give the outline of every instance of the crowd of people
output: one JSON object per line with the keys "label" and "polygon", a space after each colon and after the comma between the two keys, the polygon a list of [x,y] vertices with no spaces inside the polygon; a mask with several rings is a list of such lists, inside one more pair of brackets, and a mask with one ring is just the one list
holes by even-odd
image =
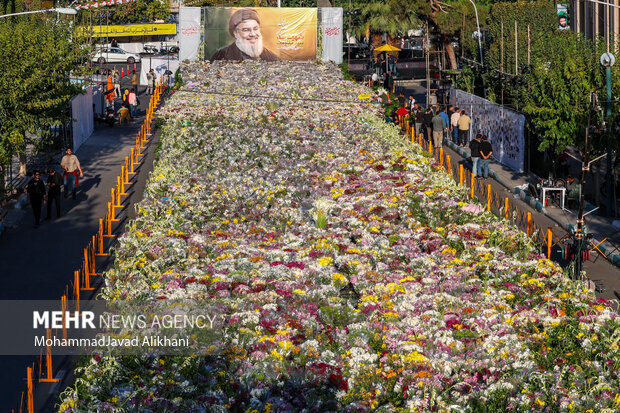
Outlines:
{"label": "crowd of people", "polygon": [[67,148],[65,154],[61,160],[60,165],[63,170],[62,176],[53,168],[48,168],[46,183],[41,178],[41,171],[37,170],[33,171],[33,177],[29,182],[26,189],[28,200],[32,208],[34,219],[34,227],[38,228],[40,225],[41,214],[44,204],[47,208],[46,220],[52,219],[52,204],[55,204],[56,218],[60,217],[61,213],[60,200],[61,202],[61,190],[64,185],[64,198],[71,196],[75,201],[79,178],[84,176],[80,163],[76,155],[72,153],[71,148]]}
{"label": "crowd of people", "polygon": [[[139,88],[139,78],[135,68],[131,79],[132,87],[121,92],[121,75],[117,69],[110,70],[108,69],[102,73],[107,77],[105,97],[107,109],[114,111],[115,101],[120,100],[120,107],[116,112],[120,124],[126,123],[129,124],[130,120],[138,116],[138,109],[140,102],[138,98]],[[147,95],[153,94],[156,83],[157,77],[153,69],[150,69],[147,75],[147,83],[145,91]]]}
{"label": "crowd of people", "polygon": [[411,95],[407,97],[401,92],[395,100],[388,95],[386,101],[389,107],[386,108],[386,121],[398,123],[408,118],[416,136],[420,135],[436,149],[442,148],[444,139],[451,140],[456,146],[469,148],[472,162],[472,172],[477,179],[488,178],[490,159],[493,153],[492,148],[487,136],[479,133],[471,140],[470,133],[472,120],[468,113],[465,109],[450,105],[444,106],[435,104],[425,108],[421,107]]}

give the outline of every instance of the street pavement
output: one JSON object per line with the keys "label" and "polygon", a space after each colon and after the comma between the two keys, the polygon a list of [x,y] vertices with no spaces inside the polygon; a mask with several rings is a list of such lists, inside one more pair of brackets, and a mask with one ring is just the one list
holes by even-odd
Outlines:
{"label": "street pavement", "polygon": [[[62,197],[61,202],[61,218],[43,221],[39,228],[33,228],[34,220],[31,209],[28,205],[21,219],[5,231],[0,240],[0,270],[4,287],[0,291],[0,300],[58,300],[60,310],[60,298],[73,280],[73,271],[80,268],[83,258],[83,250],[97,231],[99,219],[105,216],[107,203],[110,199],[110,190],[115,184],[125,159],[129,154],[144,118],[149,99],[141,87],[139,117],[126,126],[117,124],[111,128],[106,124],[96,124],[94,133],[76,152],[85,175],[80,181],[76,200]],[[1,355],[0,368],[3,372],[0,382],[0,410],[7,412],[13,409],[18,412],[21,392],[26,390],[26,367],[34,363],[38,371],[39,358],[34,356],[9,356]],[[128,202],[132,204],[141,200],[146,179],[153,163],[157,133],[147,149],[147,156],[133,180],[135,184],[129,188]],[[58,393],[64,385],[37,384],[35,386],[35,412],[52,411]],[[54,362],[55,375],[60,369],[67,375],[65,381],[71,383],[72,360],[55,357]],[[123,207],[121,225],[134,215],[134,205]],[[98,270],[102,269],[107,263],[98,259]],[[121,84],[124,89],[131,80],[124,78]],[[63,154],[58,153],[58,163]],[[42,219],[46,215],[44,205]]]}
{"label": "street pavement", "polygon": [[[518,173],[492,160],[490,167],[489,179],[483,180],[484,184],[491,184],[492,191],[500,196],[503,201],[507,196],[510,202],[515,204],[524,213],[530,212],[536,226],[543,229],[552,228],[554,235],[554,243],[560,238],[564,237],[576,224],[576,210],[562,209],[558,201],[550,199],[545,208],[540,200],[531,199],[519,190],[515,192],[515,188],[539,181],[538,177],[529,173]],[[620,300],[620,269],[607,260],[598,251],[593,250],[590,260],[583,262],[583,269],[599,297],[609,300]],[[614,219],[595,215],[589,215],[587,221],[588,233],[593,234],[592,243],[587,244],[590,249],[604,239],[609,238],[599,248],[606,244],[608,250],[614,248],[613,243],[619,229],[612,225]],[[452,164],[463,164],[467,173],[471,173],[471,163],[469,159],[469,151],[459,147],[450,142],[444,141],[444,150],[446,154],[450,155]],[[568,261],[562,258],[560,243],[552,248],[551,258],[564,267],[568,266]],[[615,308],[619,310],[616,302]]]}
{"label": "street pavement", "polygon": [[[518,173],[492,160],[490,167],[491,171],[491,179],[485,180],[485,184],[491,184],[494,192],[502,195],[502,199],[507,197],[518,206],[520,210],[531,213],[534,223],[540,228],[552,228],[556,237],[561,238],[575,228],[577,219],[577,211],[565,205],[565,209],[560,208],[560,203],[551,196],[545,208],[542,200],[530,197],[526,190],[517,189],[540,182],[540,178],[531,173]],[[585,261],[583,265],[587,278],[594,284],[598,297],[610,300],[620,300],[620,224],[616,219],[592,213],[587,215],[587,232],[593,237],[587,246],[593,250],[589,261]],[[467,171],[471,173],[471,163],[469,159],[469,149],[460,148],[450,142],[445,142],[444,147],[445,152],[451,156],[453,164],[463,163]],[[425,82],[408,83],[404,89],[405,96],[413,95],[423,108],[426,102],[426,91]],[[562,258],[560,245],[556,245],[552,250],[552,259],[565,267],[570,263]],[[574,176],[579,176],[579,166],[575,161],[570,170]],[[595,244],[600,251],[593,249]],[[617,310],[620,304],[614,304]],[[604,257],[601,253],[605,254],[608,258]]]}

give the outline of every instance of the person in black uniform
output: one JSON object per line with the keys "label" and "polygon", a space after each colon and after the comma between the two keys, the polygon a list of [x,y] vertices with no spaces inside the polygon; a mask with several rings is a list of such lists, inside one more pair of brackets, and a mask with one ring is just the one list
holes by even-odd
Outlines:
{"label": "person in black uniform", "polygon": [[60,174],[56,173],[55,169],[50,168],[48,172],[47,185],[48,185],[47,202],[47,215],[45,219],[47,220],[51,219],[51,213],[52,203],[55,202],[56,206],[56,218],[60,217],[60,209],[61,187],[63,183],[63,180]]}
{"label": "person in black uniform", "polygon": [[34,171],[34,176],[32,180],[28,183],[27,189],[28,199],[32,207],[34,215],[35,221],[35,228],[39,228],[40,222],[41,210],[45,197],[46,190],[45,189],[45,185],[40,178],[40,171]]}

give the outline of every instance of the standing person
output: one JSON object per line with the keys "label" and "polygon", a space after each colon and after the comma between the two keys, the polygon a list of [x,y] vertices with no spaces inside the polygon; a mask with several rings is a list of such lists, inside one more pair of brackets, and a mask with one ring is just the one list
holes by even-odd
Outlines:
{"label": "standing person", "polygon": [[423,118],[425,137],[426,141],[429,142],[432,138],[432,123],[433,115],[432,110],[429,106],[425,111]]}
{"label": "standing person", "polygon": [[118,43],[116,39],[117,38],[113,38],[111,42],[111,47],[118,47]]}
{"label": "standing person", "polygon": [[419,104],[415,104],[415,126],[416,138],[422,133],[422,129],[424,121],[424,111],[417,105]]}
{"label": "standing person", "polygon": [[459,137],[459,146],[464,146],[468,145],[469,141],[469,133],[471,122],[471,118],[467,114],[465,110],[463,109],[460,116],[458,121]]}
{"label": "standing person", "polygon": [[79,177],[83,177],[83,172],[81,168],[80,163],[78,159],[72,152],[71,148],[66,148],[66,155],[62,158],[61,162],[61,166],[65,172],[65,198],[71,193],[73,199],[76,199],[76,189],[79,183],[78,174],[79,170]]}
{"label": "standing person", "polygon": [[40,172],[35,169],[33,178],[28,184],[27,189],[28,199],[32,207],[35,220],[35,228],[38,228],[40,224],[40,220],[42,205],[45,199],[45,185],[40,178]]}
{"label": "standing person", "polygon": [[114,85],[112,77],[110,73],[108,73],[107,79],[106,92],[106,96],[107,106],[109,107],[114,105],[115,94],[114,89]]}
{"label": "standing person", "polygon": [[439,113],[439,114],[444,121],[445,126],[444,129],[443,137],[446,138],[447,132],[450,125],[450,120],[449,115],[445,112],[445,108],[442,108]]}
{"label": "standing person", "polygon": [[436,113],[431,122],[432,124],[432,136],[434,148],[442,148],[443,135],[445,131],[447,126],[445,122],[440,113]]}
{"label": "standing person", "polygon": [[482,136],[479,132],[474,139],[469,144],[471,160],[472,160],[472,172],[475,178],[480,175],[479,171],[480,149],[480,144],[482,140]]}
{"label": "standing person", "polygon": [[404,107],[407,108],[407,101],[403,92],[400,92],[398,97],[399,105],[400,107]]}
{"label": "standing person", "polygon": [[114,67],[113,73],[114,87],[114,91],[115,95],[119,97],[121,96],[120,79],[120,73]]}
{"label": "standing person", "polygon": [[131,80],[131,83],[133,88],[136,92],[136,94],[138,93],[139,79],[135,69],[134,68],[133,73]]}
{"label": "standing person", "polygon": [[490,158],[493,152],[491,144],[486,140],[488,139],[486,135],[482,135],[482,140],[479,147],[480,153],[481,158],[479,162],[479,170],[478,175],[483,175],[484,178],[488,178]]}
{"label": "standing person", "polygon": [[128,101],[130,105],[130,113],[132,118],[135,118],[137,115],[137,109],[139,104],[139,100],[138,99],[134,88],[132,88],[128,96]]}
{"label": "standing person", "polygon": [[387,58],[389,72],[395,75],[396,73],[395,69],[396,61],[396,57],[391,54],[389,54]]}
{"label": "standing person", "polygon": [[146,76],[147,80],[147,83],[146,94],[149,95],[153,94],[153,89],[154,73],[153,69],[150,69]]}
{"label": "standing person", "polygon": [[450,118],[451,120],[451,129],[453,133],[453,142],[458,145],[458,123],[460,116],[460,112],[458,106],[454,111]]}
{"label": "standing person", "polygon": [[48,172],[47,183],[48,187],[47,200],[47,215],[45,219],[47,220],[51,219],[51,213],[52,203],[55,202],[56,204],[56,218],[60,217],[61,212],[60,203],[61,186],[63,183],[61,176],[56,172],[54,168],[50,168]]}
{"label": "standing person", "polygon": [[414,113],[415,107],[416,106],[415,104],[416,102],[414,97],[412,96],[414,95],[409,95],[408,100],[408,104],[410,113]]}

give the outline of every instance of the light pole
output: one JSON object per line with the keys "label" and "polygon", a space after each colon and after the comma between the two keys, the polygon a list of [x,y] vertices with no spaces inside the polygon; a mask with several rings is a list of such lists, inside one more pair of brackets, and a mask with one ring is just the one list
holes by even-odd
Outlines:
{"label": "light pole", "polygon": [[14,13],[2,15],[0,15],[0,18],[15,16],[21,15],[41,13],[50,12],[56,12],[60,14],[70,15],[74,15],[77,14],[77,10],[72,8],[51,8],[47,9],[44,9],[32,11]]}
{"label": "light pole", "polygon": [[473,6],[474,8],[476,18],[477,30],[477,37],[479,49],[481,66],[484,66],[482,49],[481,42],[481,33],[479,24],[479,20],[477,10],[477,8],[473,0],[469,0]]}

